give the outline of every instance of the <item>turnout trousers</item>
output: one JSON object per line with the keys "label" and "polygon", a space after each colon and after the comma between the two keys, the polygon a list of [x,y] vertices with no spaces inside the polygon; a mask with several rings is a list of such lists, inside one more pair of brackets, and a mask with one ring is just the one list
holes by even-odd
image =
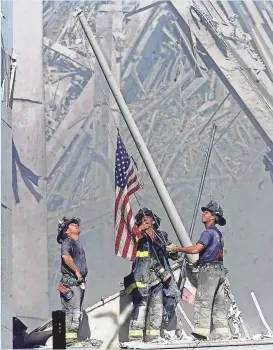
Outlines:
{"label": "turnout trousers", "polygon": [[205,265],[200,267],[200,270],[198,274],[196,295],[194,308],[195,324],[194,333],[208,338],[213,331],[213,338],[220,339],[229,337],[230,333],[228,324],[226,300],[224,290],[225,273],[223,263],[208,263]]}
{"label": "turnout trousers", "polygon": [[82,312],[82,306],[84,297],[84,293],[85,291],[79,286],[72,286],[68,288],[73,292],[73,296],[68,300],[67,301],[61,293],[60,293],[62,308],[65,313],[66,317],[66,339],[68,342],[77,339],[77,332],[78,332],[81,320]]}
{"label": "turnout trousers", "polygon": [[159,337],[161,330],[163,314],[163,287],[161,283],[149,289],[149,296],[143,297],[140,301],[134,302],[134,307],[129,327],[129,341],[144,341],[148,342]]}

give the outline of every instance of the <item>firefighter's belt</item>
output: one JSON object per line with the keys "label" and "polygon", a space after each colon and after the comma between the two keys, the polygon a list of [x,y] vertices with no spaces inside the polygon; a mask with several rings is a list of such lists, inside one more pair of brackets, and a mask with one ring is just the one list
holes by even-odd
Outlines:
{"label": "firefighter's belt", "polygon": [[136,288],[146,288],[147,286],[147,284],[145,283],[140,282],[136,282],[130,285],[126,288],[126,292],[129,296]]}
{"label": "firefighter's belt", "polygon": [[141,258],[145,257],[149,257],[149,251],[137,251],[136,256],[137,257],[141,257]]}

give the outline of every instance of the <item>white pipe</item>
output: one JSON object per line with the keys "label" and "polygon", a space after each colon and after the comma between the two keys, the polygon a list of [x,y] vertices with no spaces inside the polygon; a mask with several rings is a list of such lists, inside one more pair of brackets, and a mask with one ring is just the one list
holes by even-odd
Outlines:
{"label": "white pipe", "polygon": [[[176,209],[152,158],[140,133],[129,109],[115,80],[108,65],[92,31],[84,15],[80,9],[77,9],[74,16],[78,17],[84,32],[91,46],[109,86],[111,90],[122,115],[125,121],[133,139],[145,165],[147,170],[160,198],[163,205],[181,245],[186,246],[191,246],[192,244],[190,239],[182,222]],[[198,260],[198,255],[188,255],[190,262],[194,263]]]}
{"label": "white pipe", "polygon": [[271,329],[267,323],[264,317],[261,309],[254,293],[255,292],[251,292],[251,296],[258,312],[262,322],[266,329],[267,329],[268,333],[268,334],[273,335],[273,333]]}

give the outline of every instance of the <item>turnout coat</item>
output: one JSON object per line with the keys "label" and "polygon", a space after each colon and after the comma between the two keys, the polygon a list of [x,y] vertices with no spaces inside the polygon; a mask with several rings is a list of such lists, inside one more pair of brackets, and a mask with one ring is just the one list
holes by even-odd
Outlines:
{"label": "turnout coat", "polygon": [[134,235],[136,238],[137,244],[137,248],[135,260],[132,265],[132,270],[130,274],[124,278],[124,286],[127,294],[132,296],[134,303],[144,297],[148,297],[150,289],[158,284],[162,284],[164,297],[165,301],[167,302],[166,298],[171,298],[176,301],[180,298],[180,294],[173,276],[168,259],[177,260],[179,257],[179,253],[167,253],[166,246],[171,244],[168,238],[168,233],[158,229],[154,231],[154,239],[151,239],[149,235],[144,231],[139,231],[136,226],[134,230]]}

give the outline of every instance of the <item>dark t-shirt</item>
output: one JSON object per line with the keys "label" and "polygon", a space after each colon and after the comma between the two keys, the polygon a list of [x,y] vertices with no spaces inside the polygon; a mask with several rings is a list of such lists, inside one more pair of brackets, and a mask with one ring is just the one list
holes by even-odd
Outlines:
{"label": "dark t-shirt", "polygon": [[[66,238],[63,242],[61,246],[61,256],[66,255],[71,255],[72,258],[75,264],[79,270],[82,276],[85,277],[87,276],[88,272],[87,264],[86,263],[85,252],[79,240],[74,240],[70,238]],[[61,272],[63,274],[68,274],[75,277],[75,273],[67,266],[62,257],[62,261]]]}
{"label": "dark t-shirt", "polygon": [[199,264],[199,265],[203,265],[209,262],[218,260],[216,258],[219,252],[219,251],[223,251],[224,244],[223,237],[222,233],[217,229],[211,227],[202,232],[201,236],[197,243],[201,244],[205,247],[204,251],[200,253]]}

